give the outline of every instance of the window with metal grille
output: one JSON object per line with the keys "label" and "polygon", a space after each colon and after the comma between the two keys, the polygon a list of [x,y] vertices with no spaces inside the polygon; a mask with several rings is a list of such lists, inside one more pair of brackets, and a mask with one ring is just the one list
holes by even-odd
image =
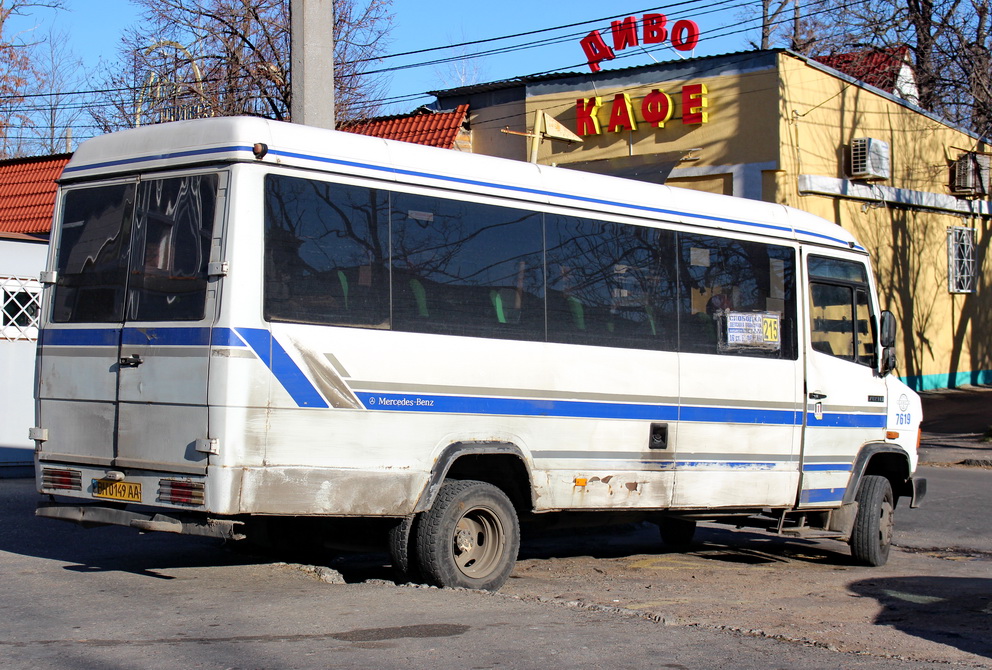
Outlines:
{"label": "window with metal grille", "polygon": [[975,237],[973,229],[961,227],[950,227],[947,232],[948,266],[948,287],[950,293],[971,293],[975,291]]}
{"label": "window with metal grille", "polygon": [[10,277],[0,277],[0,289],[2,293],[2,316],[0,316],[0,339],[9,340],[36,340],[38,333],[38,322],[40,305],[41,285],[37,279]]}

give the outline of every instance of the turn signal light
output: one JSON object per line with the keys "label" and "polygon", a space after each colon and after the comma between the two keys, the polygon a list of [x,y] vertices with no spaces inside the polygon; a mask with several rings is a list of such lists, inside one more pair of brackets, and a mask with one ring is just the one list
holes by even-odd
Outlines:
{"label": "turn signal light", "polygon": [[42,487],[46,489],[64,490],[81,491],[81,472],[75,470],[60,468],[44,468],[42,472]]}
{"label": "turn signal light", "polygon": [[183,480],[168,480],[164,479],[159,481],[158,499],[159,501],[177,504],[196,505],[204,505],[204,484],[201,482],[195,482]]}

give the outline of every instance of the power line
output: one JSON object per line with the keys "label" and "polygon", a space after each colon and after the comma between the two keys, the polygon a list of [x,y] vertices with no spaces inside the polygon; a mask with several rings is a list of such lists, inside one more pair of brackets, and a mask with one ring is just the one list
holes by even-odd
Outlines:
{"label": "power line", "polygon": [[[647,13],[658,10],[670,11],[702,3],[706,0],[685,0],[673,4],[542,29],[489,38],[386,55],[379,58],[357,59],[348,63],[362,63],[436,52],[446,50],[481,45],[540,34],[552,33],[577,27],[604,22],[616,17]],[[584,30],[481,51],[473,54],[456,55],[355,73],[355,77],[375,74],[398,72],[403,70],[497,55],[562,43],[586,34]],[[124,93],[137,94],[145,86],[123,86],[79,91],[27,94],[20,96],[0,96],[0,104],[4,101],[17,103],[29,100],[109,95]],[[84,100],[54,107],[61,110],[79,110],[111,107],[121,104],[119,100],[102,101],[96,100]],[[705,33],[711,40],[744,33],[757,28],[745,22]],[[429,96],[419,93],[411,93],[368,101],[368,107],[402,103]],[[722,0],[705,4],[706,9],[698,15],[706,15],[718,12],[728,5],[736,4],[736,0]],[[620,54],[616,58],[628,58],[644,53],[651,54],[671,47],[666,44]],[[585,66],[584,61],[564,68],[556,68],[535,74],[516,77],[521,79]],[[21,112],[51,111],[53,105],[30,107],[18,104],[16,109]],[[773,26],[792,22],[791,18],[775,21]],[[232,93],[244,92],[252,88],[227,89]],[[805,16],[815,16],[819,11]]]}
{"label": "power line", "polygon": [[[703,4],[711,9],[702,13],[704,15],[719,11],[711,8],[737,4],[737,0],[723,0],[713,3],[702,0],[684,0],[673,4],[649,8],[636,12],[622,13],[591,20],[508,35],[487,38],[450,45],[432,47],[382,56],[343,61],[341,65],[352,65],[367,62],[376,62],[406,56],[483,44],[526,36],[557,31],[579,26],[604,22],[616,17],[647,13],[658,10],[670,11],[679,7]],[[355,76],[397,72],[403,70],[507,53],[569,41],[586,33],[579,32],[517,45],[512,45],[466,55],[461,54],[439,59],[389,67],[357,73]],[[143,86],[129,86],[64,92],[40,93],[0,96],[0,102],[7,100],[24,100],[62,96],[101,95],[141,91]],[[206,84],[217,80],[206,79]]]}

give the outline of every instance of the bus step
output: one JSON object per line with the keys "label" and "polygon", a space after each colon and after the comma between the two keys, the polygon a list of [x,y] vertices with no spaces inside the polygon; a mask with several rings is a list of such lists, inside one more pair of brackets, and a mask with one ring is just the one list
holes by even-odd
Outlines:
{"label": "bus step", "polygon": [[781,535],[811,539],[845,538],[844,533],[836,531],[806,527],[798,528],[785,528],[780,531]]}

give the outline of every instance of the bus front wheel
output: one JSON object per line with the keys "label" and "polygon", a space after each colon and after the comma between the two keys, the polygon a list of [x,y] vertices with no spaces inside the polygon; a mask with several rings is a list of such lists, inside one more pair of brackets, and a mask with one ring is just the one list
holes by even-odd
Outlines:
{"label": "bus front wheel", "polygon": [[519,524],[513,505],[503,491],[488,483],[472,480],[448,480],[442,486],[430,510],[426,511],[414,526],[416,558],[422,576],[428,583],[445,587],[458,587],[495,591],[505,583],[513,569],[519,546]]}
{"label": "bus front wheel", "polygon": [[852,556],[861,563],[872,566],[880,566],[886,564],[891,546],[893,530],[894,497],[890,483],[886,477],[875,475],[869,475],[862,478],[856,498],[858,509],[850,541]]}

